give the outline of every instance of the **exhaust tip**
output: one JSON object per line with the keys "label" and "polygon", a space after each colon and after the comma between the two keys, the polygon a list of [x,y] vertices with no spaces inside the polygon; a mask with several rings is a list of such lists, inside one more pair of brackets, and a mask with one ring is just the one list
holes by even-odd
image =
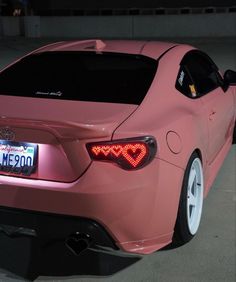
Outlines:
{"label": "exhaust tip", "polygon": [[66,237],[65,243],[67,247],[73,254],[77,256],[81,254],[82,252],[90,247],[92,240],[90,236],[90,235],[78,232],[75,232],[77,233],[70,235],[67,239]]}

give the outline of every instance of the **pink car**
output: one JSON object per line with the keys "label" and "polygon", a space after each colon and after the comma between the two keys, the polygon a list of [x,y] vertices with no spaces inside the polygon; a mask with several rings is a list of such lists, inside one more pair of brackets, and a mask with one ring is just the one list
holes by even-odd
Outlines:
{"label": "pink car", "polygon": [[47,241],[62,239],[70,250],[77,254],[87,248],[103,248],[141,254],[149,254],[174,241],[180,244],[186,243],[197,233],[201,219],[203,200],[206,196],[235,138],[236,100],[236,73],[229,70],[222,76],[214,62],[204,53],[190,46],[160,42],[87,40],[89,41],[60,42],[38,49],[3,70],[0,75],[0,231],[9,236],[23,236],[42,237]]}

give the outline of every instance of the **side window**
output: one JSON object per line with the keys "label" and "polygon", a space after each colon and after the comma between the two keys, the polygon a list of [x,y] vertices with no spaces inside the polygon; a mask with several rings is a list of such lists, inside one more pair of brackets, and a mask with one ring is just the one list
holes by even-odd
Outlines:
{"label": "side window", "polygon": [[195,98],[197,95],[196,91],[195,86],[192,79],[189,74],[187,68],[186,70],[185,66],[180,66],[180,69],[177,78],[175,88],[176,86],[176,89],[186,96],[191,98]]}
{"label": "side window", "polygon": [[197,96],[201,96],[206,94],[221,86],[220,74],[219,74],[217,66],[214,63],[207,55],[199,51],[195,50],[194,51],[190,51],[184,58],[181,64],[181,65],[185,67],[193,81],[197,94]]}

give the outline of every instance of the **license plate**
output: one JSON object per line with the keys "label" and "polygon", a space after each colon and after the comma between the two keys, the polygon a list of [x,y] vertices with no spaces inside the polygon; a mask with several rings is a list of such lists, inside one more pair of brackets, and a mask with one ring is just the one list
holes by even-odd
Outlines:
{"label": "license plate", "polygon": [[11,142],[7,141],[1,141],[0,139],[0,172],[4,172],[17,174],[21,174],[29,176],[30,175],[34,172],[36,168],[37,154],[37,150],[38,146],[36,144],[28,143]]}

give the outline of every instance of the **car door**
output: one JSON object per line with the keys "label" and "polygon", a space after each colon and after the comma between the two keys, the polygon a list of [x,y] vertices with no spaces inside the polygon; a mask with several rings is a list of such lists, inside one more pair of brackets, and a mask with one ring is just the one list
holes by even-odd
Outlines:
{"label": "car door", "polygon": [[208,126],[208,150],[207,154],[208,163],[211,164],[214,160],[231,134],[231,130],[233,121],[234,109],[233,96],[230,90],[224,92],[223,87],[223,80],[219,72],[217,67],[211,59],[204,53],[197,50],[195,50],[188,53],[185,59],[184,64],[190,75],[194,83],[192,87],[192,91],[195,97],[200,99],[204,110],[205,120]]}

